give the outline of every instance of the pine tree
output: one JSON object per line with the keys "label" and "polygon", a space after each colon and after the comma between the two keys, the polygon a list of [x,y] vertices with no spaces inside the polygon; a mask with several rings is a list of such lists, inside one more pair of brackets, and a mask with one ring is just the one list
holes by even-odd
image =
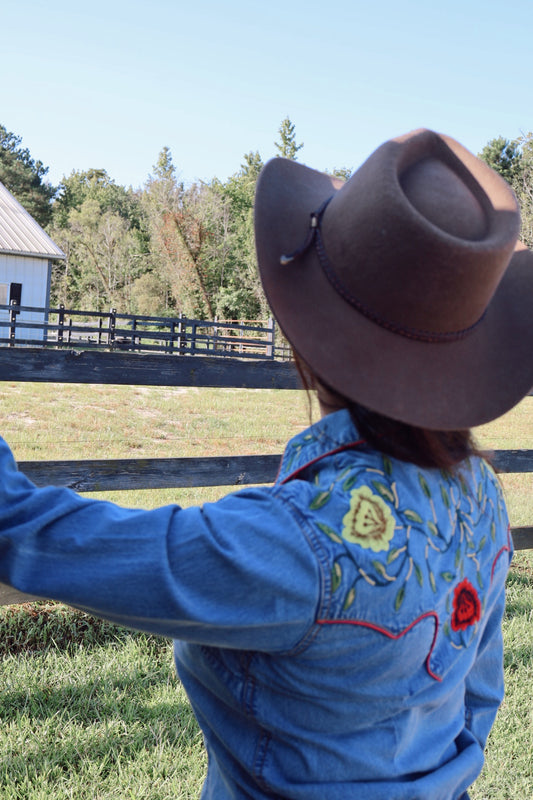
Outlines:
{"label": "pine tree", "polygon": [[35,161],[27,148],[21,148],[22,138],[7,130],[4,126],[0,124],[0,180],[40,225],[44,227],[50,222],[52,213],[51,201],[57,190],[44,180],[49,168],[44,166],[41,161]]}
{"label": "pine tree", "polygon": [[281,157],[292,160],[296,160],[296,154],[304,147],[303,143],[296,144],[295,130],[295,126],[287,116],[281,123],[279,130],[280,141],[274,143],[278,151],[278,156]]}

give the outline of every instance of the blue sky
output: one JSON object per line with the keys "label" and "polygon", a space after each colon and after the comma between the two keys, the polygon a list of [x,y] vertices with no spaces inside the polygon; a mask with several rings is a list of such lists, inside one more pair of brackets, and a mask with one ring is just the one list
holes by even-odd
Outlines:
{"label": "blue sky", "polygon": [[48,165],[50,181],[56,184],[73,170],[104,168],[117,183],[138,187],[146,181],[162,147],[168,145],[182,180],[225,178],[239,169],[244,153],[258,150],[265,161],[274,155],[280,122],[288,115],[295,125],[297,140],[304,143],[298,159],[316,168],[357,167],[374,148],[388,138],[423,125],[450,134],[476,153],[496,135],[514,138],[533,129],[533,60],[532,55],[533,1],[517,0],[509,5],[491,0],[447,0],[433,3],[428,0],[304,0],[225,0],[110,0],[79,4],[64,0],[23,0],[3,5],[1,17],[3,77],[0,86],[0,123],[23,138],[33,157]]}

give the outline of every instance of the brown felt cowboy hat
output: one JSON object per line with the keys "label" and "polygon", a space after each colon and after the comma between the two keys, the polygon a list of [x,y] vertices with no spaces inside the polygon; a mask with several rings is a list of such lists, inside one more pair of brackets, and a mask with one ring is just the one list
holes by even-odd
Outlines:
{"label": "brown felt cowboy hat", "polygon": [[521,222],[515,195],[502,178],[453,139],[424,129],[390,140],[377,149],[347,182],[279,157],[265,164],[258,181],[255,205],[256,242],[260,272],[266,296],[283,331],[298,354],[324,382],[343,395],[392,418],[431,429],[458,429],[478,425],[500,416],[518,402],[533,387],[533,254],[517,241]]}

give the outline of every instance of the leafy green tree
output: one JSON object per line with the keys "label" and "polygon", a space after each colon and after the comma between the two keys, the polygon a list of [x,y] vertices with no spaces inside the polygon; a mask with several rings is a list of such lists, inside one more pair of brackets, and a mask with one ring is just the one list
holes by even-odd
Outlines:
{"label": "leafy green tree", "polygon": [[137,277],[144,271],[148,257],[147,237],[142,227],[142,216],[139,197],[132,191],[116,184],[104,170],[93,169],[83,172],[74,172],[60,184],[58,196],[53,207],[53,220],[48,232],[66,253],[66,261],[52,269],[52,302],[83,309],[98,310],[116,306],[127,312],[131,309],[131,289]]}
{"label": "leafy green tree", "polygon": [[332,170],[326,170],[326,173],[345,181],[349,180],[353,172],[353,168],[343,167],[339,167]]}
{"label": "leafy green tree", "polygon": [[239,171],[229,178],[225,184],[218,184],[212,188],[220,194],[225,212],[225,226],[218,255],[221,266],[216,308],[218,316],[228,319],[257,319],[269,317],[268,306],[262,288],[257,267],[254,233],[253,206],[256,182],[263,165],[259,152],[250,152],[245,155]]}
{"label": "leafy green tree", "polygon": [[41,162],[33,159],[28,149],[22,147],[22,138],[7,130],[4,126],[0,124],[0,180],[6,187],[42,227],[47,226],[51,219],[52,212],[51,201],[57,190],[44,180],[49,170]]}
{"label": "leafy green tree", "polygon": [[275,146],[278,151],[278,156],[292,160],[296,160],[296,154],[304,147],[303,143],[297,144],[296,145],[295,126],[287,116],[282,122],[278,131],[279,135],[279,142],[274,142]]}
{"label": "leafy green tree", "polygon": [[527,133],[514,140],[508,140],[501,136],[491,140],[482,150],[480,157],[507,180],[514,190],[520,206],[522,221],[521,238],[528,247],[533,247],[533,133]]}
{"label": "leafy green tree", "polygon": [[189,316],[213,317],[214,311],[210,274],[207,262],[206,253],[211,235],[209,192],[207,185],[196,182],[186,188],[182,182],[178,181],[170,150],[166,146],[161,152],[145,187],[143,201],[153,257],[153,265],[159,276],[160,283],[168,286],[173,299],[172,304]]}
{"label": "leafy green tree", "polygon": [[520,172],[521,164],[521,155],[519,143],[517,140],[512,141],[500,136],[489,141],[478,156],[497,172],[511,185],[513,185]]}
{"label": "leafy green tree", "polygon": [[521,210],[522,223],[521,236],[522,240],[528,247],[533,248],[533,132],[522,135],[518,140],[518,144],[520,149],[520,167],[515,176],[513,182],[513,186],[519,202]]}

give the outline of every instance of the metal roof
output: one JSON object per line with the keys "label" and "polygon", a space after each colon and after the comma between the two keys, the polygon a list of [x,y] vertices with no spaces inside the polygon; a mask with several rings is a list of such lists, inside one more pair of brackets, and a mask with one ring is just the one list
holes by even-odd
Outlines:
{"label": "metal roof", "polygon": [[66,258],[65,254],[52,240],[41,227],[0,181],[0,253],[6,253],[16,255],[24,255],[45,258]]}

